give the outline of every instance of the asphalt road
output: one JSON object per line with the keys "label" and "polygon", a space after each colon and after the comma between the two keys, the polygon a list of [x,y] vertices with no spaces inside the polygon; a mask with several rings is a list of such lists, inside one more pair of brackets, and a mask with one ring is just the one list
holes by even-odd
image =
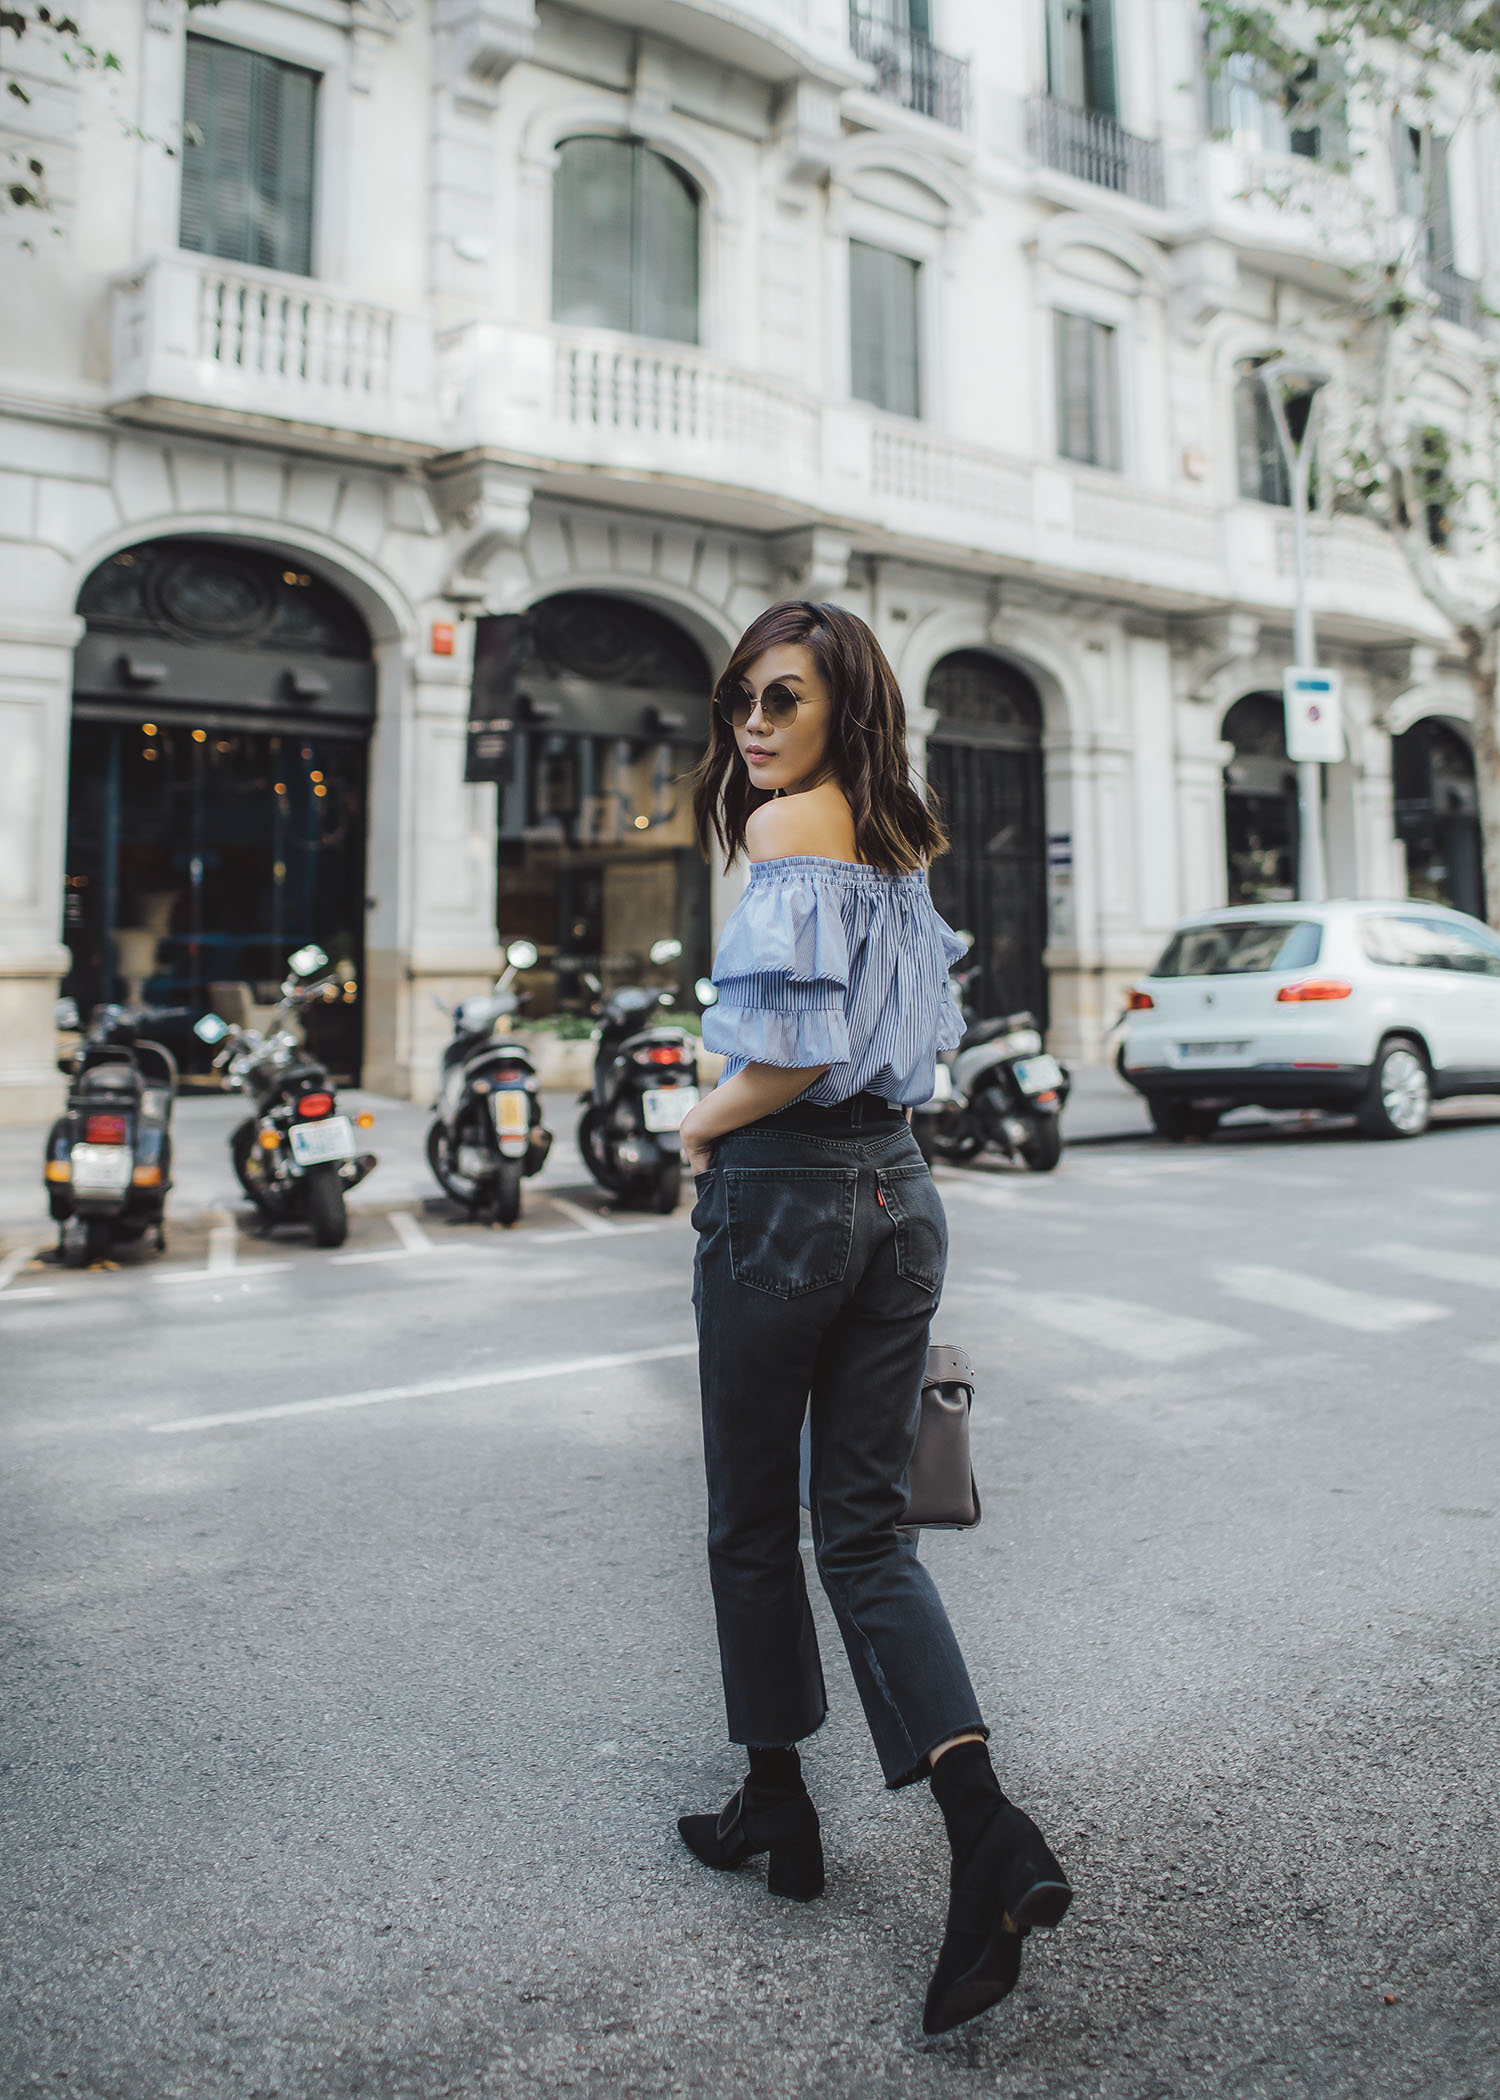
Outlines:
{"label": "asphalt road", "polygon": [[704,1565],[686,1220],[613,1220],[561,1162],[511,1235],[455,1226],[414,1200],[361,1210],[344,1254],[246,1238],[228,1217],[143,1268],[65,1277],[22,1270],[0,1294],[0,1531],[6,1622],[0,1786],[0,2094],[199,2100],[694,2094],[729,2100],[1072,2095],[1186,2099],[1500,2094],[1497,1528],[1500,1524],[1500,1122],[1475,1114],[1405,1146],[1261,1127],[1177,1151],[1139,1140],[1072,1151],[1048,1179],[996,1169],[946,1177],[955,1254],[939,1326],[984,1367],[974,1438],[986,1523],[924,1545],[971,1658],[1005,1784],[1047,1827],[1079,1891],[1062,1931],[1032,1945],[1017,1995],[968,2031],[928,2044],[917,2019],[943,1916],[945,1848],[926,1789],[886,1795],[824,1610],[833,1715],[806,1757],[831,1859],[827,1899],[803,1909],[770,1900],[758,1870],[711,1877],[678,1844],[675,1814],[718,1802],[739,1773],[724,1740]]}

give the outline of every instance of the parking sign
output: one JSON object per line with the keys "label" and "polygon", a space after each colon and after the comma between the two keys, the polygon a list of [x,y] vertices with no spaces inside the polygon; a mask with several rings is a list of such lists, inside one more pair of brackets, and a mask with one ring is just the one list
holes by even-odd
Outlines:
{"label": "parking sign", "polygon": [[1287,755],[1294,762],[1337,762],[1345,756],[1341,711],[1341,673],[1330,669],[1288,669],[1283,680]]}

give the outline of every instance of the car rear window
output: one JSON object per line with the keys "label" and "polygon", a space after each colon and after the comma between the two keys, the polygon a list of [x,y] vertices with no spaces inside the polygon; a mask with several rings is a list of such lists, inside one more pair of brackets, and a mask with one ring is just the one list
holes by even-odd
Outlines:
{"label": "car rear window", "polygon": [[1152,974],[1159,978],[1248,974],[1307,967],[1317,961],[1321,948],[1322,928],[1318,921],[1281,919],[1262,922],[1241,920],[1186,928],[1174,935]]}

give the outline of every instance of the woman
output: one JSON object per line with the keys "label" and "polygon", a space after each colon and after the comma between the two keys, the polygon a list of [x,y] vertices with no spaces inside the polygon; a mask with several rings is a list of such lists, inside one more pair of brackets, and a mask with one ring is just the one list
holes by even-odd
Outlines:
{"label": "woman", "polygon": [[705,1043],[728,1054],[722,1081],[687,1117],[681,1135],[697,1185],[695,1290],[709,1504],[709,1559],[731,1740],[748,1747],[750,1773],[720,1814],[684,1815],[678,1829],[699,1860],[722,1869],[767,1852],[770,1889],[806,1901],[824,1888],[820,1828],[794,1745],[820,1727],[827,1704],[798,1545],[799,1439],[810,1396],[812,1532],[816,1557],[888,1786],[930,1777],[953,1850],[947,1929],[923,2010],[929,2034],[974,2017],[1014,1988],[1026,1932],[1059,1921],[1071,1897],[1063,1872],[1033,1822],[1000,1791],[967,1670],[933,1583],[900,1525],[928,1342],[947,1252],[946,1218],[904,1112],[933,1093],[935,1052],[957,1039],[946,971],[963,949],[933,909],[924,871],[945,837],[910,775],[901,691],[870,629],[842,608],[793,601],[770,608],[746,630],[717,688],[712,742],[699,773],[695,808],[701,843],[750,860],[748,888],[722,933]]}

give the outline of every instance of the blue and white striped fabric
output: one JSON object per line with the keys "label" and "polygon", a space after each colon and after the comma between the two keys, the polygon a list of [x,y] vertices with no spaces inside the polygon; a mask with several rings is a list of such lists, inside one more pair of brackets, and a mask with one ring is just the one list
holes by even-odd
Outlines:
{"label": "blue and white striped fabric", "polygon": [[824,1064],[830,1067],[800,1099],[829,1106],[868,1090],[899,1106],[918,1104],[932,1097],[936,1053],[957,1043],[963,1024],[948,991],[948,969],[966,951],[933,907],[925,872],[894,875],[872,868],[817,857],[791,857],[751,864],[747,889],[723,930],[714,966],[718,1000],[703,1016],[703,1037],[706,1047],[727,1056],[724,1079],[753,1061],[791,1070]]}

